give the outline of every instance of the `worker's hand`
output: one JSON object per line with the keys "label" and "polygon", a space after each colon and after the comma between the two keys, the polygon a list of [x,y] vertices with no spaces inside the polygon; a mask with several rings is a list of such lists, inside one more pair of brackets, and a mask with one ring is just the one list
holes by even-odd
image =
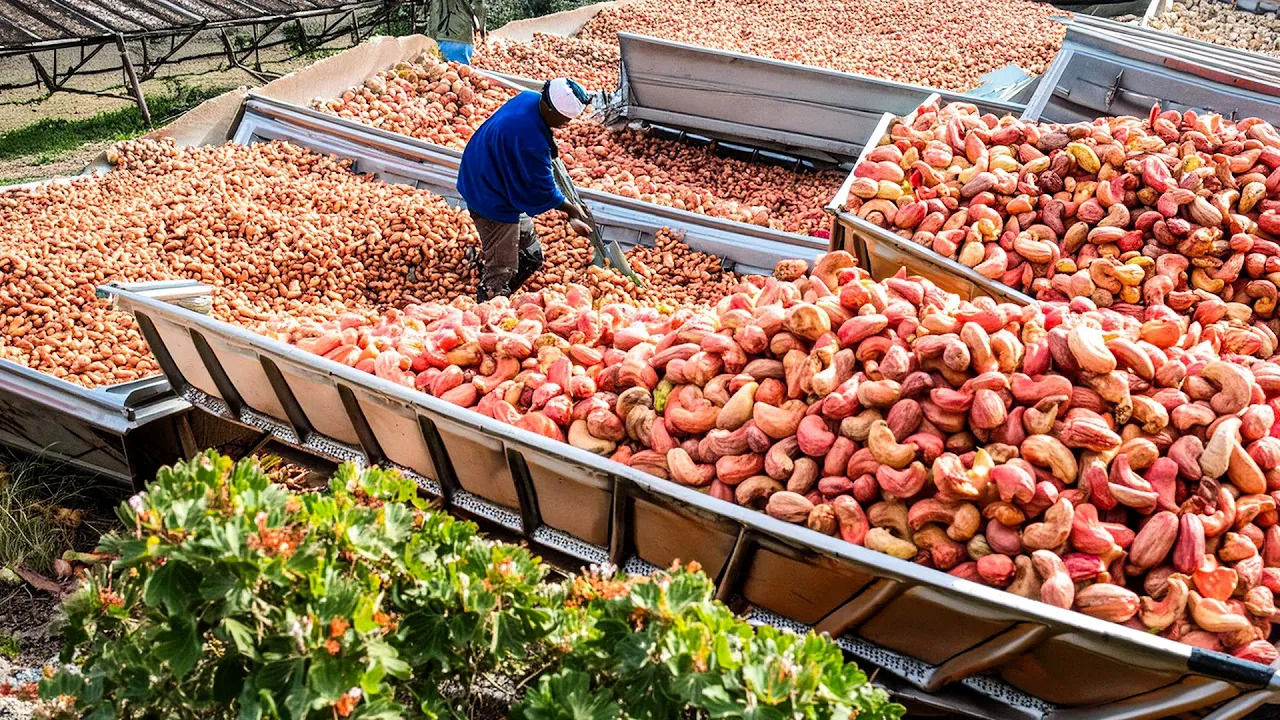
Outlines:
{"label": "worker's hand", "polygon": [[569,224],[571,229],[578,235],[582,237],[589,237],[592,232],[592,227],[587,222],[575,218],[570,220]]}

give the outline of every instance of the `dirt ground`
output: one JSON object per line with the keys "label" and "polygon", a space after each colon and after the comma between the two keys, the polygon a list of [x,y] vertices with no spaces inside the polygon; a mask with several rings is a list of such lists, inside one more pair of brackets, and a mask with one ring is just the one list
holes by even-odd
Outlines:
{"label": "dirt ground", "polygon": [[56,629],[57,601],[51,596],[22,587],[0,592],[0,636],[16,636],[20,649],[20,655],[15,660],[0,655],[0,686],[8,684],[13,694],[0,694],[0,718],[28,718],[33,706],[19,697],[21,689],[41,679],[42,667],[56,659],[61,647],[61,639]]}

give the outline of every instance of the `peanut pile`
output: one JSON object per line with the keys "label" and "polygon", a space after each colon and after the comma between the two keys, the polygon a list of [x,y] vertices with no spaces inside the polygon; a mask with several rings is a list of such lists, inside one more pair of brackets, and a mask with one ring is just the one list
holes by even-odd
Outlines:
{"label": "peanut pile", "polygon": [[424,139],[436,144],[461,150],[477,128],[505,102],[515,95],[515,91],[472,72],[470,66],[454,63],[443,63],[427,55],[410,62],[403,62],[366,80],[363,85],[349,89],[336,99],[315,98],[311,104],[316,109],[389,131]]}
{"label": "peanut pile", "polygon": [[[555,131],[566,167],[581,186],[731,220],[805,234],[823,229],[827,223],[822,208],[840,186],[841,176],[835,171],[801,172],[719,156],[707,147],[658,138],[638,129],[613,130],[584,119]],[[460,149],[479,125],[514,93],[496,86],[463,66],[426,61],[397,66],[344,93],[340,99],[316,102],[316,108],[380,128]]]}
{"label": "peanut pile", "polygon": [[1050,18],[1062,12],[1047,4],[1023,0],[932,2],[925,0],[832,1],[828,0],[709,0],[701,3],[675,4],[661,0],[646,0],[601,11],[575,35],[580,39],[616,45],[617,32],[632,32],[691,44],[956,91],[976,88],[982,75],[1014,63],[1031,75],[1041,75],[1058,51],[1065,34],[1064,25]]}
{"label": "peanut pile", "polygon": [[1280,57],[1280,17],[1274,12],[1258,14],[1237,9],[1232,4],[1215,0],[1180,0],[1173,3],[1169,10],[1153,18],[1152,27],[1182,35],[1194,39]]}
{"label": "peanut pile", "polygon": [[1137,316],[1154,304],[1213,317],[1224,312],[1265,321],[1275,333],[1280,264],[1280,131],[1257,117],[1231,122],[1218,115],[1152,109],[1148,118],[1112,117],[1067,126],[980,115],[971,104],[920,106],[912,123],[895,123],[885,141],[855,167],[847,210],[977,270],[982,275],[1049,301],[1089,296],[1095,303]]}
{"label": "peanut pile", "polygon": [[[1272,629],[1280,583],[1280,372],[1274,339],[1232,316],[1193,319],[1157,304],[1141,320],[1101,307],[1084,297],[1023,307],[982,297],[969,302],[905,273],[874,283],[843,251],[819,257],[811,269],[794,260],[779,265],[773,278],[745,277],[713,306],[661,314],[653,308],[601,303],[577,285],[490,302],[416,305],[366,320],[315,322],[286,317],[267,331],[297,346],[499,420],[821,533],[1036,600],[1266,665],[1278,659]],[[1231,339],[1238,335],[1259,337],[1256,345]]]}
{"label": "peanut pile", "polygon": [[521,291],[534,292],[545,289],[564,292],[574,283],[588,288],[598,304],[621,303],[672,309],[678,307],[698,308],[713,305],[738,283],[736,276],[723,268],[723,261],[717,256],[692,250],[676,232],[664,227],[656,233],[654,247],[635,246],[624,253],[632,269],[644,281],[644,287],[638,287],[628,278],[613,269],[591,265],[593,250],[588,239],[572,234],[562,216],[556,223],[547,225],[534,220],[547,258],[543,268],[526,282]]}
{"label": "peanut pile", "polygon": [[620,60],[617,42],[601,42],[536,32],[530,41],[520,42],[493,38],[481,48],[473,60],[474,67],[516,76],[547,80],[557,77],[572,77],[589,90],[613,91],[617,89]]}
{"label": "peanut pile", "polygon": [[[159,372],[129,314],[111,311],[93,296],[97,286],[107,282],[190,279],[214,286],[213,311],[218,318],[252,327],[276,313],[315,318],[474,294],[474,277],[464,252],[479,243],[469,216],[433,194],[406,186],[386,184],[350,173],[346,163],[281,142],[182,149],[170,142],[141,140],[122,143],[111,152],[117,168],[101,177],[81,178],[0,194],[0,357],[90,387],[132,380]],[[547,216],[536,223],[548,262],[529,286],[585,281],[591,254],[587,241],[570,233],[564,217]],[[646,302],[699,302],[700,288],[656,278],[643,297]],[[668,254],[684,272],[705,272],[707,258],[664,236]],[[598,281],[616,283],[617,275],[607,270]]]}
{"label": "peanut pile", "polygon": [[842,179],[836,171],[796,172],[778,166],[752,163],[715,154],[704,147],[658,138],[637,129],[613,130],[594,123],[571,123],[557,133],[559,140],[570,148],[560,154],[575,184],[626,197],[795,233],[809,234],[829,224],[823,208],[838,188]]}

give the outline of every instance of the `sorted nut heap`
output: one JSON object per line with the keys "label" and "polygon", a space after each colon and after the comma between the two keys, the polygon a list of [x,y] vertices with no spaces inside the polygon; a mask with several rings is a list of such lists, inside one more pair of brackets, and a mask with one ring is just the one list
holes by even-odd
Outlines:
{"label": "sorted nut heap", "polygon": [[576,34],[580,39],[616,44],[617,32],[632,32],[691,44],[957,91],[966,91],[978,86],[982,75],[1014,63],[1033,76],[1043,73],[1060,47],[1065,33],[1065,25],[1050,18],[1063,12],[1048,4],[1023,0],[931,2],[927,0],[757,0],[714,0],[693,4],[675,4],[662,0],[644,0],[602,10]]}
{"label": "sorted nut heap", "polygon": [[535,32],[533,38],[525,43],[502,39],[492,39],[479,49],[472,62],[475,67],[520,77],[548,80],[557,77],[572,77],[588,89],[610,91],[617,89],[620,60],[617,42],[609,43]]}
{"label": "sorted nut heap", "polygon": [[1216,0],[1177,0],[1168,10],[1152,19],[1152,27],[1182,35],[1194,39],[1265,54],[1280,57],[1280,19],[1275,12],[1259,14],[1236,9],[1233,4]]}
{"label": "sorted nut heap", "polygon": [[1013,117],[980,116],[971,104],[920,106],[911,124],[895,123],[884,142],[855,167],[847,210],[971,267],[987,278],[1052,301],[1085,295],[1100,305],[1138,316],[1149,306],[1166,305],[1179,312],[1203,312],[1207,318],[1227,313],[1268,321],[1274,339],[1280,260],[1280,132],[1258,117],[1231,122],[1218,115],[1153,109],[1147,118],[1110,117],[1069,125],[1026,122]]}
{"label": "sorted nut heap", "polygon": [[843,177],[836,171],[797,172],[781,167],[720,156],[705,147],[659,138],[645,131],[629,128],[614,130],[595,123],[572,123],[557,133],[562,142],[571,148],[560,155],[576,184],[627,197],[745,223],[807,235],[829,224],[823,208],[839,187]]}
{"label": "sorted nut heap", "polygon": [[599,302],[581,285],[490,302],[413,306],[356,324],[283,319],[270,330],[302,348],[496,419],[821,533],[1042,602],[1263,664],[1277,660],[1272,628],[1280,582],[1280,365],[1270,361],[1274,343],[1246,355],[1225,352],[1224,337],[1249,327],[1235,318],[1195,321],[1160,305],[1142,321],[1095,305],[1086,298],[1021,307],[982,297],[969,302],[905,273],[873,283],[846,252],[820,256],[811,269],[787,262],[771,278],[746,277],[711,308],[670,312]]}
{"label": "sorted nut heap", "polygon": [[[835,171],[797,171],[715,155],[711,148],[655,137],[641,130],[613,130],[584,119],[556,131],[566,166],[581,186],[731,220],[806,234],[824,228],[827,222],[822,208],[839,187],[842,177]],[[469,67],[429,61],[425,63],[401,64],[370,79],[364,86],[346,91],[340,99],[315,102],[317,108],[373,126],[460,149],[478,126],[514,93],[471,73]]]}
{"label": "sorted nut heap", "polygon": [[[276,313],[320,318],[474,294],[474,277],[465,249],[479,244],[470,216],[427,191],[379,182],[350,172],[346,163],[281,142],[181,148],[168,141],[139,140],[122,143],[110,151],[117,168],[105,174],[0,194],[0,357],[87,386],[114,384],[159,372],[129,314],[110,310],[93,295],[98,285],[113,281],[190,279],[213,285],[213,311],[219,318],[252,327]],[[534,286],[582,279],[591,257],[589,243],[570,232],[563,216],[555,213],[536,222],[549,264],[530,281]],[[690,289],[656,283],[648,292],[653,302],[691,300]]]}
{"label": "sorted nut heap", "polygon": [[609,287],[596,286],[586,283],[600,303],[626,302],[629,297],[637,304],[673,309],[682,307],[697,308],[712,306],[739,284],[739,279],[734,273],[724,269],[722,260],[715,255],[691,250],[677,233],[664,228],[655,236],[655,247],[637,246],[626,252],[626,256],[632,268],[645,282],[645,288],[637,289],[631,281],[614,272]]}
{"label": "sorted nut heap", "polygon": [[425,55],[411,62],[403,62],[366,80],[364,85],[348,89],[337,99],[316,98],[311,102],[314,108],[389,131],[424,139],[436,144],[461,150],[477,128],[517,92],[470,70],[470,66],[454,63],[445,63]]}

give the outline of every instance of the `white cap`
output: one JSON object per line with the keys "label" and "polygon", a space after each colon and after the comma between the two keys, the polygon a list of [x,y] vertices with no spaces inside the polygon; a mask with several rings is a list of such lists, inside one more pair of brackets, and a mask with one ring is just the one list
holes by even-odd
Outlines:
{"label": "white cap", "polygon": [[563,77],[550,80],[544,94],[553,109],[559,114],[569,118],[576,118],[581,114],[587,105],[586,92],[573,81]]}

